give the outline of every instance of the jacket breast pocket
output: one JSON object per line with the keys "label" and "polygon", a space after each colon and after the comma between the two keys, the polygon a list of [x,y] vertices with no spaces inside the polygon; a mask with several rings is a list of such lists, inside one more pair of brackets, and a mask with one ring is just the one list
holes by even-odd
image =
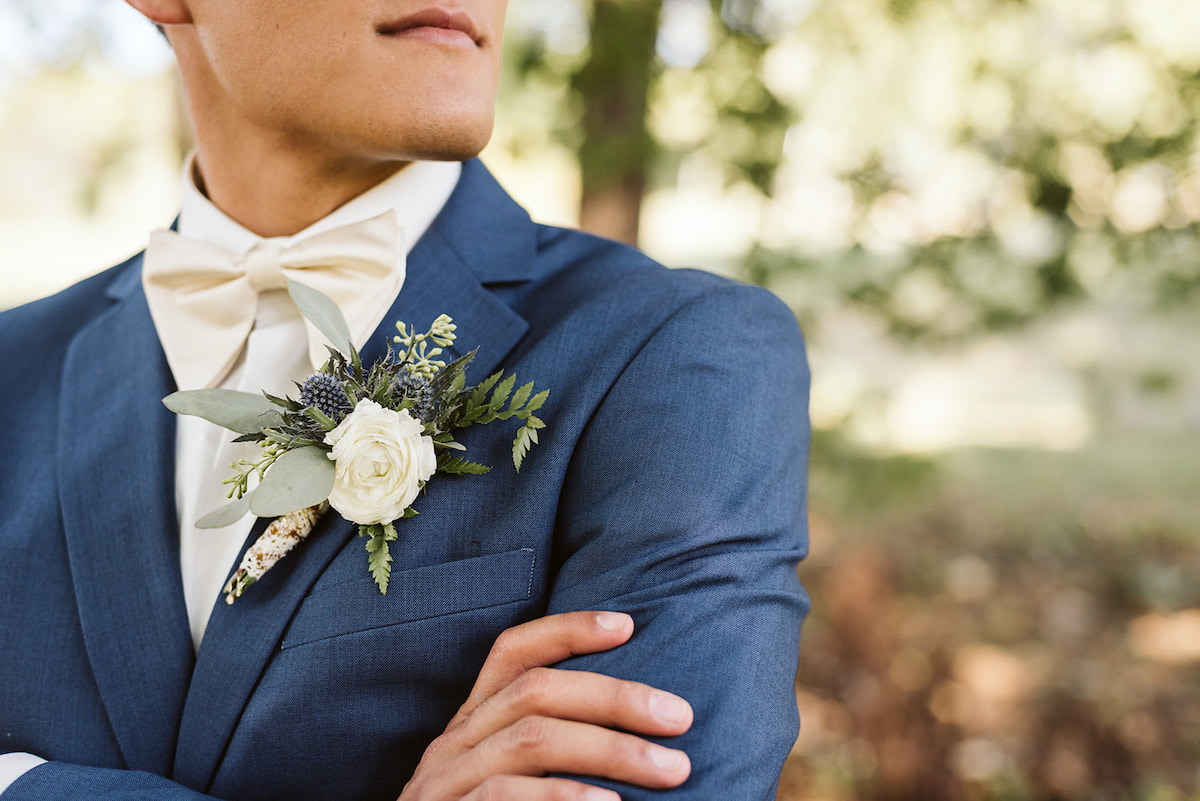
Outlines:
{"label": "jacket breast pocket", "polygon": [[330,638],[525,600],[530,597],[534,577],[535,555],[533,549],[520,549],[395,572],[390,577],[387,594],[383,595],[370,577],[323,587],[305,599],[285,634],[281,648],[287,649]]}

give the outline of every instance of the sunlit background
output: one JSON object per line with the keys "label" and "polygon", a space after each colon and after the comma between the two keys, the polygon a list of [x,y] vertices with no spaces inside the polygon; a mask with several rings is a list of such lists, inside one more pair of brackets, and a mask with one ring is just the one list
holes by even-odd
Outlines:
{"label": "sunlit background", "polygon": [[[1125,799],[1159,801],[1200,798],[1200,411],[1200,125],[1200,2],[1179,0],[512,0],[498,131],[484,158],[505,186],[541,221],[585,227],[634,242],[667,264],[698,266],[770,287],[795,309],[811,346],[815,435],[811,493],[813,554],[800,570],[815,599],[797,685],[805,725],[781,780],[781,800]],[[122,0],[0,0],[0,309],[38,298],[132,255],[177,212],[180,159],[190,144],[169,48]]]}

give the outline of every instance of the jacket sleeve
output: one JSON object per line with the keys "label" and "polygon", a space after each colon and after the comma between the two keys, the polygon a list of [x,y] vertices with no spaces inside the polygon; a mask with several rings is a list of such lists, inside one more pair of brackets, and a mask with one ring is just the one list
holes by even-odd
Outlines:
{"label": "jacket sleeve", "polygon": [[809,377],[803,343],[793,313],[766,291],[746,286],[723,286],[688,303],[653,334],[617,380],[585,430],[572,458],[556,527],[556,573],[549,612],[607,608],[632,614],[636,628],[631,641],[614,651],[570,659],[561,666],[640,681],[687,698],[696,713],[691,731],[664,743],[687,751],[693,771],[683,788],[654,792],[617,783],[594,782],[616,789],[626,801],[666,795],[676,799],[774,799],[780,770],[799,730],[794,688],[801,622],[810,604],[795,571],[806,550],[806,476],[810,430],[807,413]]}
{"label": "jacket sleeve", "polygon": [[99,798],[108,801],[215,801],[214,797],[202,794],[157,775],[140,771],[84,766],[50,760],[21,775],[0,797],[0,801],[94,801]]}

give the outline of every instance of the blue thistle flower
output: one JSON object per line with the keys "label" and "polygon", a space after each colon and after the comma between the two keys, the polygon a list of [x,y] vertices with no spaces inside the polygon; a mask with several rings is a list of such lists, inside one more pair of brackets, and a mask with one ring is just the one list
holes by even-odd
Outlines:
{"label": "blue thistle flower", "polygon": [[411,414],[421,422],[426,423],[433,419],[436,414],[436,397],[428,377],[420,373],[414,373],[404,370],[394,381],[391,388],[394,395],[414,401]]}
{"label": "blue thistle flower", "polygon": [[339,422],[352,411],[352,407],[340,382],[332,375],[319,371],[306,379],[300,389],[301,401],[305,404],[316,408],[335,422]]}

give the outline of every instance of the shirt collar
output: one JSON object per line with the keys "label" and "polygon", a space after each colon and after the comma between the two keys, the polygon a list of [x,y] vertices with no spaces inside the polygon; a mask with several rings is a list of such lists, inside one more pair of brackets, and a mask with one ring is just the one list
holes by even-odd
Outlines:
{"label": "shirt collar", "polygon": [[182,202],[178,225],[179,233],[189,238],[207,242],[237,253],[245,253],[258,242],[267,241],[285,247],[321,232],[373,218],[393,209],[404,233],[404,247],[406,255],[429,227],[454,190],[462,171],[461,162],[414,161],[379,184],[353,199],[295,235],[265,239],[238,224],[218,208],[197,188],[194,178],[195,151],[185,159],[182,174]]}

